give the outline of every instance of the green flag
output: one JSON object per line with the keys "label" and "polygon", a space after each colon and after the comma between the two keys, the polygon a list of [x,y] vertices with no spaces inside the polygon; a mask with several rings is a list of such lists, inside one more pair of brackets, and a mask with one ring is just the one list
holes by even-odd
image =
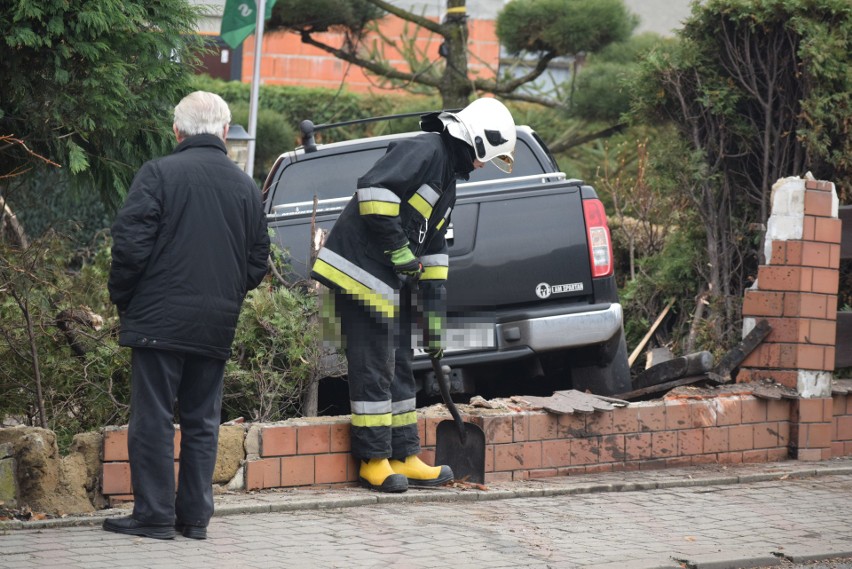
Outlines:
{"label": "green flag", "polygon": [[[220,31],[220,36],[232,49],[236,49],[245,39],[255,31],[256,25],[256,0],[226,0]],[[276,0],[267,0],[265,6],[265,20],[270,18],[273,6]]]}

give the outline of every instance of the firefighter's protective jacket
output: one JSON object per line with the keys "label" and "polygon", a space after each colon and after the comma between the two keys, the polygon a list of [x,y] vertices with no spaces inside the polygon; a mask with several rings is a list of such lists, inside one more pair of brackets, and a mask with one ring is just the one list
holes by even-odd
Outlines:
{"label": "firefighter's protective jacket", "polygon": [[314,264],[311,276],[327,286],[345,292],[373,310],[383,320],[394,319],[398,311],[400,281],[393,269],[388,253],[407,244],[424,265],[419,287],[424,309],[440,313],[445,311],[444,283],[448,273],[448,258],[445,234],[456,197],[456,179],[467,176],[472,169],[472,155],[446,134],[424,133],[412,138],[391,143],[385,155],[357,182],[357,191],[334,225]]}

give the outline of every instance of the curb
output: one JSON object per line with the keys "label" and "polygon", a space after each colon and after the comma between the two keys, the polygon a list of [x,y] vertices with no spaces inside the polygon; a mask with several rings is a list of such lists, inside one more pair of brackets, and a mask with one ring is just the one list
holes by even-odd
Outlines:
{"label": "curb", "polygon": [[[506,489],[498,486],[485,491],[451,488],[421,489],[399,494],[384,494],[376,493],[347,496],[334,495],[333,491],[325,491],[319,496],[294,497],[290,494],[270,503],[216,504],[214,517],[231,515],[328,509],[399,503],[485,501],[611,492],[629,492],[686,487],[717,486],[839,475],[852,475],[852,463],[848,466],[832,466],[804,468],[791,468],[786,471],[754,473],[735,475],[728,474],[693,478],[689,475],[690,469],[680,469],[676,472],[656,471],[657,475],[678,477],[669,480],[625,481],[606,483],[574,482],[567,477],[534,480],[547,485],[546,487]],[[28,521],[17,520],[0,522],[0,531],[43,529],[99,525],[107,518],[120,514],[128,514],[127,510],[113,508],[90,515]],[[796,562],[805,557],[812,561],[816,558],[805,556],[797,556]],[[775,463],[786,469],[785,463]],[[651,472],[645,471],[643,475],[647,476]],[[700,565],[701,569],[711,565]],[[620,473],[626,477],[630,473]]]}

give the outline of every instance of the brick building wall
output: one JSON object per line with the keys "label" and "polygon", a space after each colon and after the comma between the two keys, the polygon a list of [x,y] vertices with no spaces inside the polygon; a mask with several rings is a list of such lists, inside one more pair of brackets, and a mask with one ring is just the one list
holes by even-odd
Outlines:
{"label": "brick building wall", "polygon": [[[318,48],[302,43],[298,35],[286,31],[268,34],[264,34],[260,69],[261,85],[290,85],[336,89],[344,85],[347,90],[355,92],[382,91],[375,77],[368,77],[360,67],[349,64]],[[469,19],[468,26],[469,71],[471,75],[484,78],[493,78],[498,67],[500,50],[495,31],[496,22],[492,20]],[[392,40],[401,43],[409,40],[432,61],[440,58],[438,51],[442,38],[424,29],[419,29],[396,18],[387,17],[381,21],[381,33]],[[242,44],[242,82],[251,83],[254,64],[256,38],[253,34]],[[386,48],[385,55],[391,65],[403,71],[411,71],[401,53],[391,48]],[[315,35],[319,41],[336,47],[343,44],[343,34],[329,32]],[[375,39],[368,36],[363,42],[368,47]]]}
{"label": "brick building wall", "polygon": [[[345,82],[345,88],[357,92],[364,92],[376,88],[373,81],[367,78],[358,67],[352,67],[321,50],[302,44],[298,36],[291,33],[265,34],[261,75],[261,83],[311,86],[337,89]],[[471,72],[487,78],[493,77],[500,60],[499,44],[495,33],[496,19],[504,3],[491,0],[467,0],[467,10]],[[211,8],[198,22],[198,32],[211,37],[216,58],[227,60],[229,69],[216,76],[250,82],[253,68],[255,35],[251,35],[239,49],[232,50],[220,42],[218,35],[221,27],[221,15],[225,4],[224,0],[190,0],[196,4]],[[691,12],[691,3],[687,0],[626,0],[625,5],[640,19],[636,33],[653,32],[670,38]],[[411,0],[394,2],[398,7],[437,21],[444,16],[446,3]],[[393,17],[387,17],[382,22],[382,35],[398,42],[415,31],[413,26]],[[432,60],[438,57],[439,37],[420,30],[416,44]],[[338,34],[316,35],[329,45],[340,46],[343,38]],[[395,65],[408,69],[401,58],[389,54]],[[370,45],[372,40],[369,36],[364,45]]]}

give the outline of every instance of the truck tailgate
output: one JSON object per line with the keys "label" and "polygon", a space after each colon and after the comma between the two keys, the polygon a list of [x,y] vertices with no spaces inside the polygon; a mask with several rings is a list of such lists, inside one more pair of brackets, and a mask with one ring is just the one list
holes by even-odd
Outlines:
{"label": "truck tailgate", "polygon": [[459,197],[452,215],[452,232],[448,234],[450,269],[447,286],[449,312],[465,312],[472,309],[491,311],[524,303],[544,302],[588,295],[593,292],[580,187],[570,183],[560,182],[545,185],[540,189],[513,191],[470,193]]}

